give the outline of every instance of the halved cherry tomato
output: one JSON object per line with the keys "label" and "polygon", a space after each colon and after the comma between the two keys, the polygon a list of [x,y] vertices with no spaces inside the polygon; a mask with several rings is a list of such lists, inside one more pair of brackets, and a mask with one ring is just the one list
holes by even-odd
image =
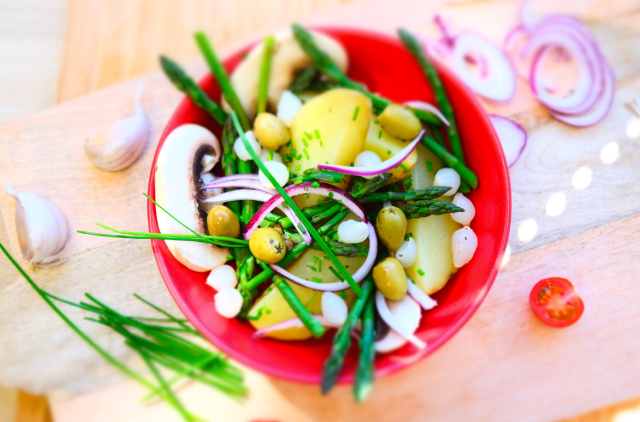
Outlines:
{"label": "halved cherry tomato", "polygon": [[582,316],[584,309],[584,304],[582,300],[575,291],[574,287],[570,281],[563,278],[554,277],[541,280],[533,287],[530,296],[530,301],[531,307],[535,315],[545,324],[554,327],[560,328],[569,326],[575,323]]}

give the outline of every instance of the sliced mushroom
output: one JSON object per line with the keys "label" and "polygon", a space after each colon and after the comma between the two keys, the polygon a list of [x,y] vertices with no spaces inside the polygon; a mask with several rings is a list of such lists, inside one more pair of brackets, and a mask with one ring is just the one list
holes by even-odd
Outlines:
{"label": "sliced mushroom", "polygon": [[[407,294],[402,300],[398,301],[387,300],[388,307],[394,317],[412,332],[415,332],[419,326],[421,315],[421,309],[419,304]],[[381,353],[388,353],[401,347],[408,341],[390,328],[386,335],[381,339],[376,341],[374,344],[376,352]]]}
{"label": "sliced mushroom", "polygon": [[[311,60],[300,47],[291,31],[286,31],[275,36],[276,40],[272,62],[268,91],[268,102],[271,109],[275,110],[282,94],[287,89],[294,78],[297,71],[312,64]],[[248,117],[253,118],[256,114],[259,79],[264,47],[263,43],[259,43],[248,54],[231,75],[231,82]],[[320,49],[327,53],[344,73],[348,66],[348,57],[345,49],[340,43],[326,35],[312,31],[313,37]],[[231,112],[231,108],[223,97],[222,106],[227,112]]]}
{"label": "sliced mushroom", "polygon": [[[206,212],[202,206],[204,191],[201,178],[203,157],[209,155],[217,163],[221,156],[220,145],[215,135],[205,128],[194,124],[185,124],[173,130],[166,139],[159,154],[155,174],[155,187],[156,201],[170,213],[192,230],[203,235],[208,234],[206,223]],[[205,243],[165,240],[166,244],[175,258],[189,269],[200,272],[209,271],[225,263],[229,250]],[[158,225],[162,234],[193,234],[162,210],[157,209]],[[209,165],[212,159],[208,159]]]}

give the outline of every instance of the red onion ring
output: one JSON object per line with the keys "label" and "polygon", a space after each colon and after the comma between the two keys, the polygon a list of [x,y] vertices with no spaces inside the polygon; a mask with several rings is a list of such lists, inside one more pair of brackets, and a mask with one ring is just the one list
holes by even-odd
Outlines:
{"label": "red onion ring", "polygon": [[511,30],[504,39],[503,49],[509,57],[510,57],[516,72],[520,77],[528,81],[530,72],[530,63],[522,56],[522,51],[529,39],[529,34],[523,26],[519,25]]}
{"label": "red onion ring", "polygon": [[206,199],[201,202],[206,203],[223,203],[241,200],[253,200],[262,202],[266,202],[270,200],[273,196],[273,194],[268,193],[251,189],[240,189],[222,193]]}
{"label": "red onion ring", "polygon": [[371,166],[361,167],[339,166],[340,165],[322,164],[318,165],[318,169],[321,169],[335,171],[345,174],[361,176],[373,176],[381,174],[398,166],[411,154],[424,135],[425,131],[423,129],[418,136],[408,145],[392,157],[379,164]]}
{"label": "red onion ring", "polygon": [[[516,84],[516,76],[512,65],[502,50],[495,44],[479,34],[469,31],[464,31],[457,36],[453,52],[453,67],[455,72],[469,88],[478,94],[486,98],[498,101],[506,101],[512,98],[515,92]],[[466,63],[469,56],[477,59],[479,63],[486,63],[489,70],[486,77],[478,76],[476,72],[469,69]]]}
{"label": "red onion ring", "polygon": [[[345,290],[350,287],[349,283],[345,281],[341,281],[329,283],[318,283],[301,278],[290,273],[283,268],[273,264],[269,267],[273,270],[285,278],[291,281],[308,288],[320,291],[340,291]],[[361,266],[356,272],[351,275],[356,283],[361,282],[368,274],[375,263],[378,247],[378,242],[375,229],[371,222],[367,222],[369,230],[369,251],[365,260]]]}
{"label": "red onion ring", "polygon": [[511,167],[518,159],[521,155],[526,145],[528,137],[526,132],[523,127],[511,120],[501,116],[493,115],[489,115],[489,118],[500,141],[505,157],[508,166]]}
{"label": "red onion ring", "polygon": [[[301,320],[297,317],[278,323],[266,328],[256,331],[252,334],[252,338],[257,339],[266,337],[269,332],[281,330],[290,328],[294,328],[303,327],[304,325]],[[334,327],[340,327],[336,325],[331,323],[322,315],[311,314],[312,316],[319,320],[323,326]]]}
{"label": "red onion ring", "polygon": [[271,194],[272,195],[276,193],[276,191],[271,189],[266,188],[259,180],[249,179],[241,179],[235,178],[230,180],[225,177],[222,177],[211,182],[205,186],[205,189],[232,188],[241,188],[252,189]]}
{"label": "red onion ring", "polygon": [[425,293],[407,276],[408,293],[424,310],[428,310],[432,309],[437,306],[437,302]]}
{"label": "red onion ring", "polygon": [[386,303],[385,298],[380,291],[376,291],[375,301],[376,303],[376,307],[380,316],[389,327],[391,329],[421,350],[427,346],[423,341],[416,337],[414,333],[406,329],[404,325],[393,316]]}
{"label": "red onion ring", "polygon": [[446,46],[450,48],[454,47],[456,41],[456,37],[452,36],[447,24],[444,21],[441,15],[437,14],[433,16],[434,22],[438,27],[440,31],[442,36],[440,42]]}
{"label": "red onion ring", "polygon": [[403,104],[413,109],[427,111],[437,116],[445,125],[449,126],[450,124],[446,118],[437,107],[429,103],[423,101],[418,100],[408,101]]}

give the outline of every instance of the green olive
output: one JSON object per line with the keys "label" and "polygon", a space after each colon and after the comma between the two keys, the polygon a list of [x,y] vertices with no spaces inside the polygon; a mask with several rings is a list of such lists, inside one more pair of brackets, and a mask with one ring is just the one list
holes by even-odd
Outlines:
{"label": "green olive", "polygon": [[287,143],[290,139],[290,131],[284,122],[276,116],[270,113],[260,113],[255,120],[254,125],[254,134],[261,145],[266,148],[272,151]]}
{"label": "green olive", "polygon": [[240,233],[240,225],[237,217],[232,210],[225,206],[215,206],[207,213],[207,226],[209,234],[213,236],[219,236],[237,238]]}
{"label": "green olive", "polygon": [[249,247],[252,254],[260,261],[270,264],[276,263],[283,259],[287,251],[285,242],[281,234],[276,230],[272,228],[259,228],[252,233],[249,242]]}
{"label": "green olive", "polygon": [[379,213],[376,220],[376,227],[378,235],[381,241],[385,246],[393,251],[395,251],[403,244],[407,226],[407,220],[403,212],[400,208],[393,206],[386,206]]}
{"label": "green olive", "polygon": [[379,123],[385,132],[393,136],[404,140],[413,139],[418,136],[422,128],[421,124],[419,120],[408,107],[396,104],[390,104],[383,111],[378,118]]}
{"label": "green olive", "polygon": [[373,274],[374,281],[377,288],[385,297],[391,300],[400,300],[404,298],[407,292],[407,281],[405,272],[400,262],[395,258],[388,257],[379,263],[379,264],[374,267]]}

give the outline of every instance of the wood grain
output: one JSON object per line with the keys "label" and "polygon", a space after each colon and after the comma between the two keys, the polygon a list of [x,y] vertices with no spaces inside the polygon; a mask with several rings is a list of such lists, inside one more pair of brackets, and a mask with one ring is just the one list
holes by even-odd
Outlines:
{"label": "wood grain", "polygon": [[[513,257],[479,312],[454,340],[431,358],[398,375],[382,380],[377,386],[372,408],[362,412],[345,399],[350,395],[344,387],[337,392],[336,421],[360,414],[374,420],[390,420],[397,413],[384,412],[402,399],[406,419],[427,414],[434,420],[550,420],[566,417],[640,394],[630,377],[638,377],[636,344],[623,334],[639,328],[612,321],[613,304],[628,310],[630,305],[620,305],[614,288],[628,287],[636,268],[631,257],[638,249],[635,217],[638,206],[636,141],[625,137],[625,126],[631,115],[624,106],[640,94],[638,76],[638,2],[627,0],[568,2],[536,0],[536,12],[561,11],[576,13],[586,20],[614,67],[619,84],[616,107],[605,123],[593,129],[575,131],[550,120],[545,110],[536,107],[524,83],[519,86],[518,100],[505,105],[483,103],[490,112],[513,116],[530,130],[531,136],[526,156],[511,170],[514,189],[514,229],[510,241]],[[340,3],[312,1],[288,8],[284,1],[262,2],[253,8],[237,1],[230,6],[190,1],[177,10],[168,2],[71,2],[63,73],[58,98],[72,98],[155,68],[160,51],[180,59],[197,56],[189,34],[204,25],[219,46],[278,27],[290,20]],[[76,149],[87,133],[109,125],[121,113],[126,114],[137,82],[115,87],[25,121],[0,128],[0,185],[8,174],[17,174],[26,187],[54,193],[74,224],[90,224],[91,217],[106,217],[130,227],[145,223],[132,192],[115,192],[85,165],[78,165]],[[37,280],[75,298],[86,288],[109,296],[130,306],[125,295],[142,287],[152,298],[167,299],[146,244],[107,242],[84,247],[74,238],[64,267],[37,271]],[[391,32],[400,25],[432,35],[436,33],[430,19],[434,11],[442,12],[458,28],[476,29],[498,42],[515,22],[517,1],[487,0],[460,3],[366,0],[304,19],[307,23],[361,26]],[[226,400],[208,400],[210,390],[195,385],[184,393],[187,402],[209,415],[225,415],[227,420],[273,419],[306,421],[335,418],[315,389],[268,379],[249,370],[251,390],[260,392],[243,408],[232,407]],[[549,272],[562,272],[586,287],[584,296],[593,309],[574,331],[552,332],[537,324],[521,301],[531,283]],[[177,420],[159,405],[148,409],[136,405],[136,389],[127,382],[54,405],[56,420],[126,420]],[[70,335],[56,340],[56,345],[71,340],[73,354],[55,351],[34,370],[44,373],[43,380],[33,380],[29,387],[83,391],[119,378]],[[19,155],[25,144],[32,152],[44,148],[49,155],[61,160],[74,159],[71,177],[54,163],[52,170],[66,182],[79,183],[92,201],[87,207],[51,180],[39,185],[29,174],[5,170],[4,151],[15,152],[22,167],[28,167],[28,154]],[[156,75],[144,79],[154,90],[146,100],[155,123],[161,127],[179,97]],[[144,188],[157,131],[137,167],[111,181]],[[37,308],[29,331],[41,339],[53,338],[47,309]],[[13,276],[0,282],[1,298],[30,297],[22,281]],[[546,215],[543,208],[550,195],[561,190],[567,197],[567,208],[558,218]],[[579,166],[590,166],[594,177],[588,189],[574,190],[570,178]],[[7,378],[6,368],[16,368],[8,377],[17,380],[21,356],[33,351],[18,348],[6,367],[0,350],[0,380]],[[538,222],[538,234],[529,243],[518,240],[517,226],[528,217]],[[599,159],[600,149],[608,142],[619,143],[621,155],[614,163],[605,165]],[[612,411],[573,419],[573,422],[613,420]],[[574,394],[548,378],[549,372],[569,381],[579,394]],[[76,358],[93,370],[78,380],[72,364]],[[34,303],[34,299],[12,303],[11,311],[18,315]],[[12,204],[0,194],[0,208],[11,217]],[[47,137],[57,119],[68,129]],[[15,328],[16,318],[8,318],[0,327]],[[637,404],[630,402],[615,408],[631,411]],[[63,153],[48,146],[48,142],[69,149]],[[190,68],[194,74],[203,74],[201,63]],[[44,342],[32,352],[46,354]],[[124,206],[110,209],[114,197]],[[83,184],[87,175],[99,185]],[[100,337],[117,347],[114,337]],[[620,374],[619,379],[605,379],[607,374]],[[610,238],[624,231],[623,240]],[[58,373],[49,362],[59,363]],[[638,299],[631,295],[621,301]]]}

